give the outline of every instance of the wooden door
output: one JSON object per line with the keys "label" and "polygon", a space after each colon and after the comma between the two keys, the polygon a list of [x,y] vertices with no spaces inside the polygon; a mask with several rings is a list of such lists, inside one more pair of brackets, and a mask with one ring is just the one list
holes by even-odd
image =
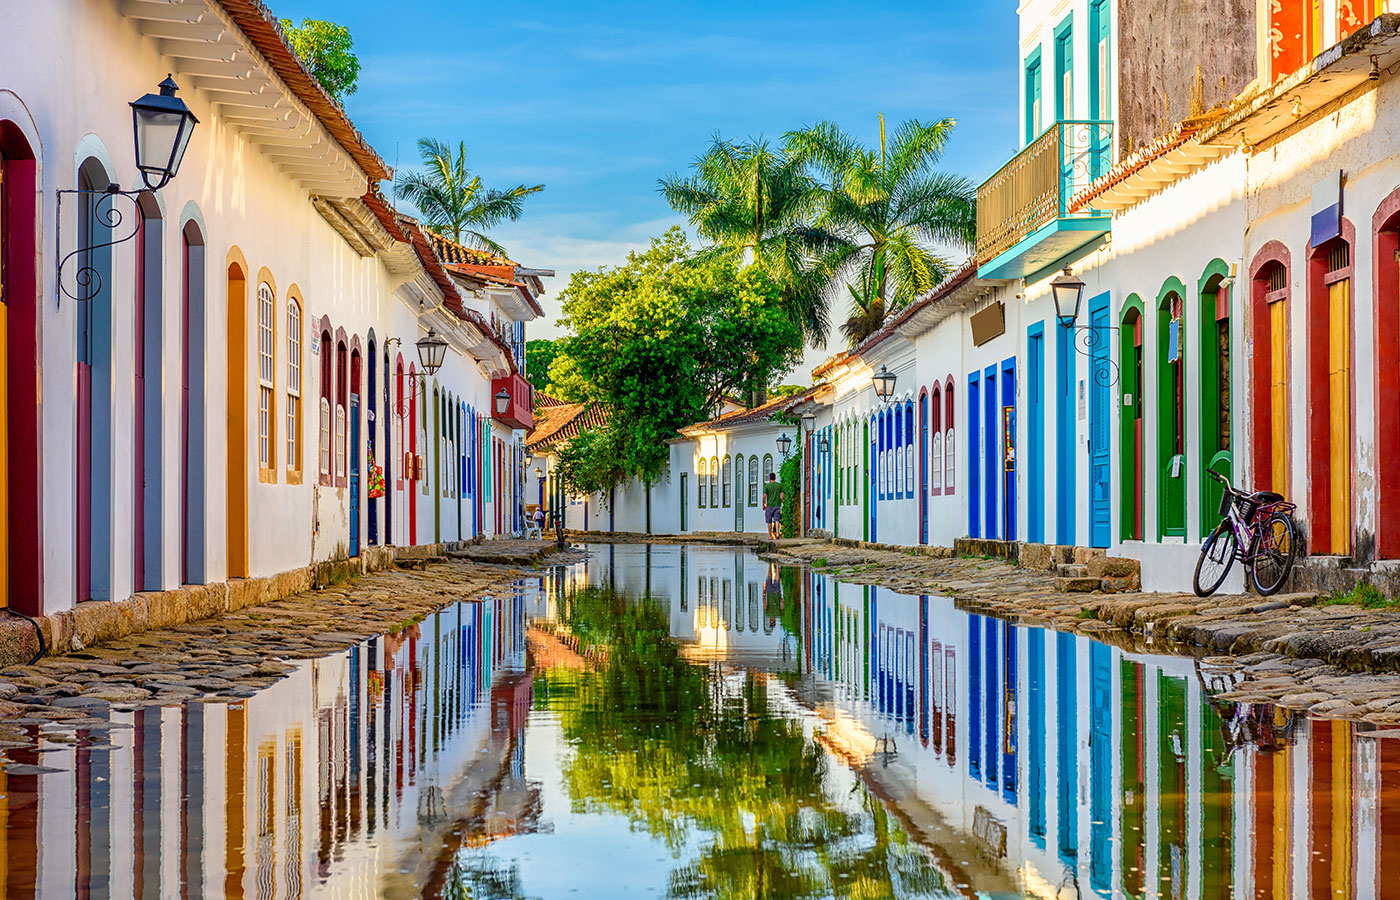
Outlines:
{"label": "wooden door", "polygon": [[1332,552],[1339,555],[1350,554],[1351,478],[1351,406],[1350,389],[1351,379],[1350,302],[1349,279],[1341,279],[1328,285],[1329,322],[1328,385],[1330,429],[1329,459],[1329,512]]}
{"label": "wooden door", "polygon": [[1272,469],[1270,483],[1273,490],[1286,495],[1289,481],[1289,457],[1288,434],[1289,402],[1287,326],[1287,302],[1280,298],[1269,305],[1269,316],[1271,416],[1270,427]]}
{"label": "wooden door", "polygon": [[246,367],[245,326],[247,299],[245,273],[235,264],[231,264],[227,273],[227,428],[226,464],[227,506],[227,570],[230,578],[247,576],[246,504],[247,488],[246,395]]}

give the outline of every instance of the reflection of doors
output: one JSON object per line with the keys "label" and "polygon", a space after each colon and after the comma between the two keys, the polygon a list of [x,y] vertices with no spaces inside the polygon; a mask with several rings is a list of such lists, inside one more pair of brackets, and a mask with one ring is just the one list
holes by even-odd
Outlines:
{"label": "reflection of doors", "polygon": [[688,473],[680,473],[680,530],[683,532],[688,529],[688,500],[687,487]]}
{"label": "reflection of doors", "polygon": [[1109,392],[1107,383],[1108,355],[1108,294],[1102,294],[1090,303],[1091,347],[1090,382],[1089,465],[1090,487],[1090,545],[1094,547],[1108,547],[1110,542]]}
{"label": "reflection of doors", "polygon": [[1110,888],[1113,863],[1111,855],[1112,823],[1112,726],[1113,722],[1111,652],[1107,645],[1092,643],[1090,649],[1090,694],[1091,735],[1090,740],[1091,867],[1090,871],[1091,887],[1106,894]]}
{"label": "reflection of doors", "polygon": [[1035,323],[1028,334],[1027,363],[1028,437],[1027,458],[1028,514],[1027,540],[1033,543],[1044,543],[1044,461],[1044,323]]}
{"label": "reflection of doors", "polygon": [[354,557],[359,555],[360,547],[360,530],[359,526],[361,466],[360,461],[360,418],[359,414],[360,400],[358,393],[350,396],[350,416],[349,429],[350,433],[349,512],[349,556]]}

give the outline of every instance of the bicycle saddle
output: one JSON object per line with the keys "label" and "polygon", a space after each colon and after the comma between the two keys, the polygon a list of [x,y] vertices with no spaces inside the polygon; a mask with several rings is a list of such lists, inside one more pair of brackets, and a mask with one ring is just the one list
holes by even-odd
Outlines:
{"label": "bicycle saddle", "polygon": [[1285,499],[1281,494],[1270,491],[1259,491],[1250,495],[1250,499],[1261,504],[1267,504],[1281,501]]}

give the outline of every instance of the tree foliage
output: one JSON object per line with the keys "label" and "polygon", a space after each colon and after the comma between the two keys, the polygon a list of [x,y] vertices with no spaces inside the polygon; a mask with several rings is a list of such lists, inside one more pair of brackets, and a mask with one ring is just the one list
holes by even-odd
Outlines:
{"label": "tree foliage", "polygon": [[576,454],[606,452],[608,460],[578,464],[579,480],[571,483],[565,469],[565,488],[598,490],[632,476],[651,484],[660,476],[669,457],[668,441],[683,427],[707,418],[725,395],[746,396],[763,389],[799,361],[803,333],[786,308],[781,288],[759,267],[741,268],[733,259],[713,254],[694,256],[680,228],[673,228],[643,252],[633,252],[623,266],[575,273],[562,294],[563,314],[560,324],[573,332],[561,341],[549,378],[566,400],[602,402],[610,411],[609,436],[580,448]]}
{"label": "tree foliage", "polygon": [[304,18],[299,26],[288,19],[280,19],[280,25],[291,47],[308,71],[337,103],[343,103],[346,98],[356,92],[360,63],[353,49],[353,40],[347,28],[333,22]]}
{"label": "tree foliage", "polygon": [[555,396],[552,390],[549,373],[550,365],[558,354],[559,346],[555,340],[545,339],[534,339],[526,342],[526,368],[529,380],[536,391]]}
{"label": "tree foliage", "polygon": [[459,142],[455,152],[447,143],[430,138],[421,138],[417,144],[423,171],[407,172],[395,185],[395,195],[412,203],[424,218],[428,227],[463,245],[508,257],[507,251],[485,233],[504,221],[517,221],[523,213],[524,197],[544,190],[544,184],[529,186],[523,184],[504,190],[484,187],[479,175],[474,174],[468,166],[465,142]]}
{"label": "tree foliage", "polygon": [[956,123],[951,118],[926,123],[914,119],[901,124],[886,143],[882,118],[880,147],[868,149],[829,120],[786,134],[786,151],[794,161],[808,167],[822,182],[820,211],[812,225],[828,239],[827,250],[814,267],[827,279],[827,294],[834,297],[845,286],[854,303],[843,333],[853,345],[882,325],[886,312],[896,312],[943,280],[954,268],[936,247],[970,248],[975,245],[975,186],[965,178],[936,170]]}

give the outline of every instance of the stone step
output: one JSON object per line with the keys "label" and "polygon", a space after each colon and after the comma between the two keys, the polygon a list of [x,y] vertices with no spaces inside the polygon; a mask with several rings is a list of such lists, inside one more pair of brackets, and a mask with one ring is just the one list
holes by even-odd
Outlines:
{"label": "stone step", "polygon": [[1079,564],[1060,564],[1057,568],[1057,575],[1061,578],[1071,579],[1088,577],[1089,573],[1087,565]]}
{"label": "stone step", "polygon": [[1055,582],[1055,588],[1057,592],[1066,593],[1086,593],[1100,589],[1100,579],[1088,577],[1056,577]]}

